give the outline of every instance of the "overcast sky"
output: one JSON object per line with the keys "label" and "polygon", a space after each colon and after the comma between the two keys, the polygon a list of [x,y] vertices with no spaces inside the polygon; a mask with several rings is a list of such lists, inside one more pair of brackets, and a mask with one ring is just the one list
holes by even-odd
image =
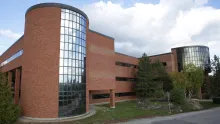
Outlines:
{"label": "overcast sky", "polygon": [[35,4],[43,2],[58,2],[74,6],[82,10],[88,15],[90,23],[90,29],[100,32],[109,36],[115,38],[115,51],[134,56],[140,57],[144,51],[147,55],[152,55],[170,52],[171,48],[188,45],[207,45],[210,49],[210,54],[212,59],[214,54],[220,56],[220,0],[144,0],[116,0],[112,1],[84,0],[56,0],[52,1],[46,0],[34,0],[30,1],[26,0],[21,0],[17,1],[11,0],[5,0],[0,2],[2,6],[0,9],[1,13],[0,28],[0,55],[8,48],[23,34],[24,29],[25,17],[24,19],[25,12],[29,7]]}

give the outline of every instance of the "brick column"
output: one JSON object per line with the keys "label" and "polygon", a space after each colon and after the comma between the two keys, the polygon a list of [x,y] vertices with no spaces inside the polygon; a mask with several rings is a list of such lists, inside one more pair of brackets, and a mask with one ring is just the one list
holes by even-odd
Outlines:
{"label": "brick column", "polygon": [[20,82],[20,78],[21,74],[20,69],[16,69],[15,74],[15,85],[14,98],[14,103],[17,104],[19,103],[19,96]]}
{"label": "brick column", "polygon": [[88,89],[86,91],[86,112],[89,112],[89,108],[90,110],[89,105],[91,101],[90,100],[90,95],[89,97],[90,93]]}
{"label": "brick column", "polygon": [[12,72],[9,71],[8,74],[8,84],[11,88],[12,78]]}
{"label": "brick column", "polygon": [[115,91],[116,90],[112,89],[110,91],[110,108],[115,108]]}
{"label": "brick column", "polygon": [[90,90],[89,95],[89,104],[92,104],[92,94]]}

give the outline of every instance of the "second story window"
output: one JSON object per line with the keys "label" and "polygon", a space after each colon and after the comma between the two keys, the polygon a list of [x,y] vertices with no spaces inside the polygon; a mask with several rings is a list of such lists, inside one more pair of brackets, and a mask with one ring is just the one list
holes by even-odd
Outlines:
{"label": "second story window", "polygon": [[5,60],[5,61],[0,64],[0,68],[1,67],[7,64],[15,59],[19,57],[23,54],[23,49],[19,51],[13,55],[9,58]]}
{"label": "second story window", "polygon": [[137,68],[137,65],[126,63],[117,61],[116,60],[115,65],[120,66],[128,67],[133,68]]}
{"label": "second story window", "polygon": [[124,81],[131,82],[135,82],[137,80],[135,78],[131,78],[121,77],[116,77],[116,81]]}

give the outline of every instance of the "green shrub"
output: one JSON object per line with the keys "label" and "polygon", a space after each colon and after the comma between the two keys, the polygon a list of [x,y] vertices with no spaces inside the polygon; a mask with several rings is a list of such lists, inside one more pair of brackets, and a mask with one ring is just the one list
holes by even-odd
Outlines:
{"label": "green shrub", "polygon": [[184,90],[175,88],[173,89],[172,90],[170,94],[170,98],[171,102],[178,104],[184,104],[185,103],[185,99]]}
{"label": "green shrub", "polygon": [[220,104],[220,97],[214,97],[213,99],[213,103],[218,104]]}
{"label": "green shrub", "polygon": [[13,103],[13,99],[11,91],[9,86],[8,85],[7,81],[6,76],[0,73],[0,124],[11,124],[15,123],[20,114],[20,110],[18,106]]}
{"label": "green shrub", "polygon": [[154,94],[154,97],[157,98],[161,98],[165,97],[165,95],[163,91],[164,90],[156,90]]}

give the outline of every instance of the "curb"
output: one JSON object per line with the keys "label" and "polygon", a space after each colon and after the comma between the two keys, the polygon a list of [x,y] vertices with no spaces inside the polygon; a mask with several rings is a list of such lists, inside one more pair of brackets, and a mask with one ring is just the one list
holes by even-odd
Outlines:
{"label": "curb", "polygon": [[64,122],[74,121],[83,119],[91,116],[97,113],[96,112],[94,105],[90,105],[90,111],[84,114],[76,116],[69,117],[55,118],[40,118],[24,117],[24,116],[19,118],[18,121],[19,122],[25,122],[34,123],[34,122],[38,123],[47,122],[51,123]]}

